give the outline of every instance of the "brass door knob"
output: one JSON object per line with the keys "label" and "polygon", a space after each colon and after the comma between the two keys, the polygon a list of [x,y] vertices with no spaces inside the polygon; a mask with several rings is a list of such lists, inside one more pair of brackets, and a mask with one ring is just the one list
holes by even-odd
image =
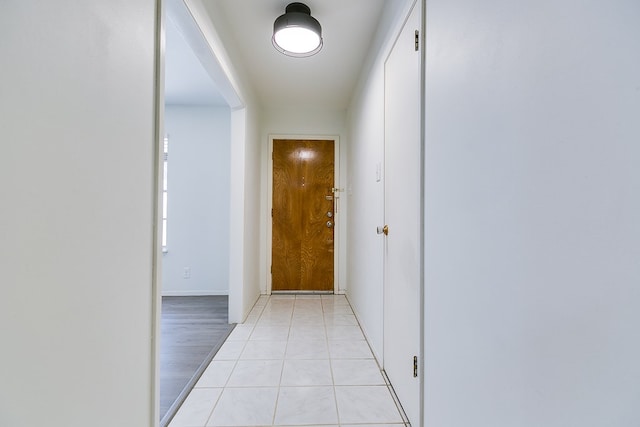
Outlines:
{"label": "brass door knob", "polygon": [[385,225],[382,227],[378,226],[377,229],[377,234],[384,234],[385,236],[388,235],[388,227],[389,226]]}

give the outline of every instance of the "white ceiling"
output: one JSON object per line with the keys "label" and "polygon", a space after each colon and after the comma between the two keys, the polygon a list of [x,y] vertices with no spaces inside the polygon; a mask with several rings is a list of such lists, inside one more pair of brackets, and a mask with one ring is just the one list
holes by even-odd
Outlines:
{"label": "white ceiling", "polygon": [[166,34],[165,55],[165,103],[181,105],[213,105],[220,106],[227,104],[219,93],[211,78],[206,72],[202,65],[172,19],[170,14],[165,21]]}
{"label": "white ceiling", "polygon": [[[272,108],[303,108],[343,110],[347,108],[377,25],[385,0],[309,0],[303,2],[311,8],[311,14],[322,24],[324,45],[317,55],[307,58],[290,58],[276,51],[271,43],[273,21],[284,12],[288,0],[203,0],[218,33],[235,67],[246,75],[263,107]],[[175,52],[186,49],[184,39],[179,39],[170,32],[176,32],[168,21],[167,27],[166,78],[166,97],[184,102],[190,99],[199,104],[216,102],[203,100],[203,94],[211,94],[211,85],[201,80],[208,76],[202,68],[198,71],[191,69],[200,65],[193,53]]]}

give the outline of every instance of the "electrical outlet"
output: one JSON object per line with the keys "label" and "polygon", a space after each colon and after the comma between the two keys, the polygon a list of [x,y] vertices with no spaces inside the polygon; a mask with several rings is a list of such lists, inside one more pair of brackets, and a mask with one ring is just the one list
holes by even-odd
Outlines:
{"label": "electrical outlet", "polygon": [[183,278],[185,279],[189,279],[191,275],[191,271],[190,267],[184,267],[183,274]]}

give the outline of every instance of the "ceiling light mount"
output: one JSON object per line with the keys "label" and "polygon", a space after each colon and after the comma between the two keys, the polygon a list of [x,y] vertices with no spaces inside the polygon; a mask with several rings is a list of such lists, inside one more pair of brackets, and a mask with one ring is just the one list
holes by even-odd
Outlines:
{"label": "ceiling light mount", "polygon": [[323,45],[321,24],[311,16],[311,10],[306,4],[295,2],[290,4],[285,8],[285,13],[277,18],[274,23],[274,30],[272,40],[273,45],[278,51],[288,56],[297,57],[308,57],[314,55],[320,51]]}

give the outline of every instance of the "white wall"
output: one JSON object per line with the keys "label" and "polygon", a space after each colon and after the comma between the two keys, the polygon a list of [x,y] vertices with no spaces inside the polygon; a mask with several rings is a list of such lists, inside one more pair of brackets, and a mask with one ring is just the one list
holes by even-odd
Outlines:
{"label": "white wall", "polygon": [[156,3],[152,1],[42,1],[9,0],[2,3],[0,53],[3,59],[0,104],[2,139],[0,208],[0,337],[0,425],[16,427],[41,426],[151,426],[153,421],[154,291],[154,223],[157,214],[154,190],[157,143],[155,136],[154,64],[155,60]]}
{"label": "white wall", "polygon": [[259,114],[251,107],[232,112],[231,181],[231,198],[230,209],[231,213],[230,230],[231,235],[230,248],[231,255],[230,268],[229,321],[237,323],[244,320],[260,295],[259,272],[259,248],[258,244],[260,201],[259,187],[260,161]]}
{"label": "white wall", "polygon": [[[165,132],[169,136],[168,175],[168,209],[167,252],[163,254],[163,295],[227,295],[229,287],[229,233],[230,169],[230,111],[228,107],[167,105],[165,109]],[[190,278],[184,278],[184,268],[190,268]]]}
{"label": "white wall", "polygon": [[347,198],[349,206],[349,212],[347,224],[347,294],[377,358],[382,361],[383,326],[383,239],[376,234],[376,227],[382,225],[384,220],[384,182],[382,173],[380,181],[377,180],[377,166],[384,167],[384,62],[412,2],[404,0],[394,0],[386,3],[370,53],[360,78],[360,84],[349,109],[348,117],[349,143],[347,147],[347,161],[345,166],[348,174],[347,185]]}
{"label": "white wall", "polygon": [[259,268],[261,260],[259,243],[260,227],[261,177],[261,142],[260,127],[262,110],[255,107],[246,109],[246,113],[244,117],[245,137],[244,163],[245,167],[244,188],[244,258],[244,287],[242,312],[242,320],[246,317],[260,295]]}
{"label": "white wall", "polygon": [[427,1],[426,138],[426,174],[425,426],[640,426],[640,170],[637,163],[640,158],[640,4],[636,0],[537,2],[437,0]]}
{"label": "white wall", "polygon": [[[271,250],[271,243],[268,239],[267,232],[271,218],[269,210],[268,190],[269,156],[269,135],[314,136],[338,136],[340,148],[338,169],[340,182],[336,183],[337,188],[346,188],[346,157],[347,153],[346,120],[346,112],[337,110],[265,109],[263,115],[261,133],[261,174],[260,178],[261,204],[260,218],[261,222],[260,233],[260,288],[262,293],[266,293],[270,276],[270,268],[266,262]],[[345,193],[339,193],[339,209],[336,214],[336,225],[337,247],[340,257],[337,267],[339,272],[338,283],[339,292],[343,292],[346,286],[346,235],[345,231],[348,208]]]}

